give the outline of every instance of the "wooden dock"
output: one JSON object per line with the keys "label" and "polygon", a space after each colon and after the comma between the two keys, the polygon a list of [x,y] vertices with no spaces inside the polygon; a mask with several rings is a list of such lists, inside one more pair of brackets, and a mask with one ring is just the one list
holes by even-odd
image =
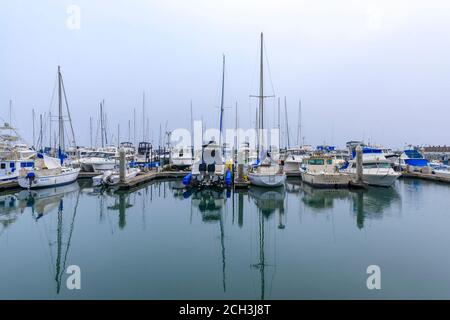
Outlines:
{"label": "wooden dock", "polygon": [[234,181],[234,189],[246,189],[250,186],[250,182],[247,180],[243,180],[236,178]]}
{"label": "wooden dock", "polygon": [[447,183],[450,183],[450,178],[446,177],[439,176],[435,174],[430,174],[415,172],[403,172],[401,177],[412,178],[417,178],[431,181],[435,181]]}
{"label": "wooden dock", "polygon": [[184,171],[164,171],[160,172],[154,171],[150,171],[152,172],[143,173],[136,176],[136,177],[125,183],[118,183],[118,190],[127,190],[135,187],[142,184],[155,180],[161,179],[180,178],[184,177],[188,173]]}

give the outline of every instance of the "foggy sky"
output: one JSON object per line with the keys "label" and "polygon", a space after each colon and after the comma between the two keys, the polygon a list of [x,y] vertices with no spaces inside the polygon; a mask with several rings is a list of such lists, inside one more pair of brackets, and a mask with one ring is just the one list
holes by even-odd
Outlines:
{"label": "foggy sky", "polygon": [[[150,138],[158,142],[160,125],[164,128],[190,127],[190,102],[192,98],[195,119],[204,118],[207,127],[218,127],[219,114],[222,54],[226,54],[225,106],[225,127],[234,127],[234,106],[237,101],[241,128],[254,127],[256,100],[248,98],[252,94],[258,94],[259,33],[264,32],[267,56],[265,92],[283,98],[287,97],[291,144],[295,144],[297,131],[298,99],[302,99],[303,133],[306,143],[314,145],[325,143],[343,146],[347,140],[358,139],[394,147],[403,147],[405,143],[418,144],[449,144],[448,124],[450,113],[450,3],[444,1],[379,1],[343,0],[339,1],[195,0],[161,0],[9,1],[1,0],[0,5],[0,118],[7,121],[9,117],[9,99],[13,101],[13,123],[28,142],[32,141],[32,108],[37,114],[48,112],[58,64],[61,66],[78,144],[89,145],[89,116],[98,121],[100,100],[104,99],[111,134],[116,135],[118,122],[121,128],[121,140],[128,140],[128,120],[133,118],[133,107],[138,115],[137,137],[142,140],[142,92],[146,92],[146,112],[150,119]],[[81,10],[80,30],[70,30],[66,24],[69,15],[66,11],[69,5],[78,5]],[[266,100],[266,127],[276,126],[276,98]],[[57,110],[54,102],[52,112]]]}

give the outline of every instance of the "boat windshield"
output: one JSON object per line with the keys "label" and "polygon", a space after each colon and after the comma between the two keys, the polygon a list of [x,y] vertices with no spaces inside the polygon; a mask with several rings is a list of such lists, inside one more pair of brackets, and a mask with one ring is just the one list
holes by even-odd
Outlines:
{"label": "boat windshield", "polygon": [[413,159],[421,159],[424,157],[416,150],[406,150],[404,151],[405,153],[408,157],[408,158]]}
{"label": "boat windshield", "polygon": [[[309,165],[324,165],[325,161],[325,159],[324,159],[318,158],[320,159],[309,159],[308,162]],[[332,164],[332,159],[327,159],[327,164]]]}

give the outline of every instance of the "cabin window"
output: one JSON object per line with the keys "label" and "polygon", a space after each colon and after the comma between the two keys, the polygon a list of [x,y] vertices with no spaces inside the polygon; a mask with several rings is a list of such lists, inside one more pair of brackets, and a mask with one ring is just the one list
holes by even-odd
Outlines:
{"label": "cabin window", "polygon": [[1,163],[0,166],[1,169],[5,169],[6,168],[6,164],[5,163]]}
{"label": "cabin window", "polygon": [[10,162],[10,168],[14,168],[15,167],[15,163],[14,162]]}
{"label": "cabin window", "polygon": [[324,159],[310,159],[308,162],[309,165],[324,165]]}
{"label": "cabin window", "polygon": [[327,164],[330,165],[333,163],[332,159],[327,159]]}

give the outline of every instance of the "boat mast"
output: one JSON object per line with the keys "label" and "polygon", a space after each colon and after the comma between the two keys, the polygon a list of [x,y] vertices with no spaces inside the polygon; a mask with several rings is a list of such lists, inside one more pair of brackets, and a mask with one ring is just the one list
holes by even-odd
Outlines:
{"label": "boat mast", "polygon": [[103,105],[101,101],[100,104],[100,123],[101,139],[101,147],[104,148],[104,138],[103,121]]}
{"label": "boat mast", "polygon": [[301,122],[302,112],[301,99],[299,99],[299,109],[298,120],[297,137],[297,146],[300,146],[301,142]]}
{"label": "boat mast", "polygon": [[10,127],[9,132],[11,136],[12,134],[12,101],[10,98],[9,103],[9,129]]}
{"label": "boat mast", "polygon": [[134,107],[133,112],[133,129],[134,133],[133,131],[134,144],[136,145],[137,141],[136,140],[136,110]]}
{"label": "boat mast", "polygon": [[143,99],[142,112],[143,130],[142,128],[143,132],[143,141],[146,141],[145,132],[145,92],[143,92]]}
{"label": "boat mast", "polygon": [[220,114],[219,133],[219,148],[222,148],[222,137],[223,123],[224,103],[224,87],[225,67],[225,56],[223,53],[223,61],[222,80],[221,97]]}
{"label": "boat mast", "polygon": [[289,126],[288,119],[287,106],[286,95],[284,98],[285,115],[286,127],[287,143],[287,147],[290,148],[290,141]]}
{"label": "boat mast", "polygon": [[52,153],[51,148],[52,150],[52,124],[51,126],[52,122],[52,118],[51,111],[49,111],[49,143],[50,153]]}
{"label": "boat mast", "polygon": [[33,107],[32,112],[32,127],[33,133],[32,131],[33,143],[33,147],[34,149],[36,144],[35,137],[35,111]]}
{"label": "boat mast", "polygon": [[278,148],[281,149],[281,133],[280,116],[280,98],[278,97],[277,114],[277,118],[278,122],[277,127],[278,125]]}
{"label": "boat mast", "polygon": [[93,145],[92,144],[92,118],[90,115],[90,146],[91,150]]}
{"label": "boat mast", "polygon": [[190,126],[191,140],[190,145],[191,149],[194,145],[194,141],[193,141],[194,139],[193,134],[194,136],[193,129],[193,105],[192,100],[191,98],[190,105],[190,119],[191,117]]}
{"label": "boat mast", "polygon": [[61,159],[62,154],[62,150],[64,150],[64,125],[63,121],[62,100],[62,81],[61,77],[60,66],[58,66],[58,106],[59,134],[58,155]]}
{"label": "boat mast", "polygon": [[259,148],[263,148],[264,144],[263,138],[264,122],[264,116],[263,112],[264,104],[264,85],[263,81],[264,77],[263,70],[263,33],[261,32],[260,54],[260,82],[259,103],[259,138],[258,151],[257,155],[259,159],[259,152],[260,152]]}

